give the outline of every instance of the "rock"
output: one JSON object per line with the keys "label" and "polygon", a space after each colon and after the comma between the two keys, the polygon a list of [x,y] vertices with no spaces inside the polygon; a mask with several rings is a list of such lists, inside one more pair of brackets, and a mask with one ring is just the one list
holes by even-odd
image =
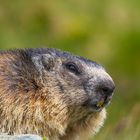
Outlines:
{"label": "rock", "polygon": [[31,134],[27,134],[17,135],[14,136],[5,134],[0,134],[0,140],[42,140],[42,138],[40,136]]}

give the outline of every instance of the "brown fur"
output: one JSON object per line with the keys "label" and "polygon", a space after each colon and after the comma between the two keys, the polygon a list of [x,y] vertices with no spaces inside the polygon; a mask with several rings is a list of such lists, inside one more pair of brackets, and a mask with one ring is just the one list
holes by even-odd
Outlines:
{"label": "brown fur", "polygon": [[[72,89],[73,85],[67,84],[58,76],[64,73],[58,73],[57,81],[52,74],[45,72],[41,75],[35,67],[29,55],[27,50],[19,50],[15,51],[4,52],[0,53],[0,132],[4,133],[13,134],[25,134],[29,133],[36,134],[43,136],[47,136],[50,140],[68,140],[85,139],[90,135],[97,132],[102,125],[106,116],[106,112],[104,108],[102,111],[97,112],[93,112],[87,111],[87,109],[78,105],[79,100],[82,102],[87,97],[85,92],[81,89]],[[66,89],[69,94],[63,94],[62,91]],[[46,78],[49,79],[49,83],[45,81],[44,77],[48,77]],[[58,84],[64,85],[62,87],[58,86]],[[76,92],[76,95],[73,93]]]}

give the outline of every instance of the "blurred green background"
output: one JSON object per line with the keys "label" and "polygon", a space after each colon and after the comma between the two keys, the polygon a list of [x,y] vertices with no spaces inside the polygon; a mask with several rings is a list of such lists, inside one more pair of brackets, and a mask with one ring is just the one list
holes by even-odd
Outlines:
{"label": "blurred green background", "polygon": [[108,116],[104,126],[98,134],[94,138],[94,140],[140,140],[140,63],[140,0],[101,0],[103,1],[95,0],[54,0],[50,1],[46,0],[0,0],[0,49],[3,50],[17,48],[42,47],[47,46],[69,51],[75,54],[83,56],[90,59],[95,60],[105,66],[107,70],[113,78],[116,84],[115,94],[111,105],[107,108]]}

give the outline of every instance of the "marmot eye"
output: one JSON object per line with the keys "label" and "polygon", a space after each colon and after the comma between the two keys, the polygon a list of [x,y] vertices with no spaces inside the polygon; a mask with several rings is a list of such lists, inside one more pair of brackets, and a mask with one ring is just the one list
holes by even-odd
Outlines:
{"label": "marmot eye", "polygon": [[76,64],[69,62],[71,63],[67,63],[66,66],[66,68],[70,71],[76,74],[80,74],[80,73]]}

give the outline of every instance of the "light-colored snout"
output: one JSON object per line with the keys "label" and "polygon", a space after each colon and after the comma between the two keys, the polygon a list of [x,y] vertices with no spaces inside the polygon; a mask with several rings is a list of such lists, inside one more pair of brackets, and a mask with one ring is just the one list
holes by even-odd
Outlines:
{"label": "light-colored snout", "polygon": [[89,97],[88,101],[86,102],[88,106],[89,106],[95,109],[96,110],[98,110],[109,104],[109,103],[112,98],[113,92],[115,88],[115,85],[112,79],[108,73],[102,68],[94,69],[91,71],[91,74],[95,74],[89,78],[85,85],[85,90]]}

